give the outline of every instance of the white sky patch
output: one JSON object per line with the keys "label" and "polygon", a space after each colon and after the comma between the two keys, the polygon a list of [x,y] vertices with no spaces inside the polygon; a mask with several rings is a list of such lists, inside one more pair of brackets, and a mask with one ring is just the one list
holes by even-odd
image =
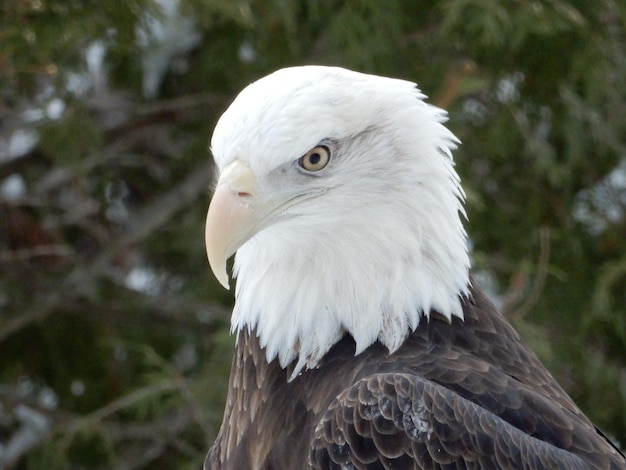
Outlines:
{"label": "white sky patch", "polygon": [[66,107],[65,102],[60,98],[56,97],[51,99],[46,103],[40,106],[28,108],[21,113],[22,121],[25,123],[35,123],[44,119],[57,120],[61,118]]}
{"label": "white sky patch", "polygon": [[252,63],[256,61],[258,56],[257,52],[254,47],[250,42],[245,42],[240,45],[238,52],[238,56],[240,60],[244,63]]}
{"label": "white sky patch", "polygon": [[45,110],[46,117],[51,120],[57,120],[61,118],[65,109],[65,103],[62,99],[58,98],[54,98],[46,105]]}
{"label": "white sky patch", "polygon": [[86,66],[86,71],[74,72],[65,72],[65,89],[69,92],[78,97],[84,97],[89,91],[104,92],[107,87],[107,74],[105,66],[105,62],[107,47],[103,41],[97,40],[88,45],[83,54]]}
{"label": "white sky patch", "polygon": [[66,73],[65,86],[66,90],[76,96],[82,96],[86,94],[89,89],[89,84],[84,74],[81,73],[71,72]]}
{"label": "white sky patch", "polygon": [[70,390],[73,396],[80,396],[84,395],[86,388],[84,381],[78,379],[74,379],[76,380],[73,380],[70,386]]}
{"label": "white sky patch", "polygon": [[0,449],[0,468],[4,468],[4,464],[12,461],[22,454],[28,449],[40,441],[41,437],[48,432],[52,424],[52,419],[43,413],[28,406],[23,404],[18,404],[15,408],[13,413],[18,427],[10,436],[7,442],[3,443]]}
{"label": "white sky patch", "polygon": [[130,271],[126,277],[125,281],[125,285],[129,288],[136,291],[146,293],[151,295],[158,293],[162,285],[162,277],[154,270],[145,266],[137,266]]}
{"label": "white sky patch", "polygon": [[518,102],[520,98],[519,88],[524,79],[524,75],[520,72],[517,72],[500,80],[497,85],[496,90],[496,96],[499,102],[504,104]]}
{"label": "white sky patch", "polygon": [[18,200],[22,198],[26,195],[26,185],[24,180],[22,176],[18,174],[12,174],[3,180],[0,184],[0,198],[1,198],[7,201],[13,201]]}
{"label": "white sky patch", "polygon": [[574,209],[574,218],[584,224],[592,234],[598,235],[604,232],[609,225],[620,223],[626,216],[626,157],[623,157],[620,163],[601,181],[592,187],[581,191],[577,194]]}
{"label": "white sky patch", "polygon": [[178,63],[176,69],[185,71],[186,67],[182,66],[180,62],[175,60],[197,45],[201,39],[201,35],[197,30],[193,19],[182,15],[179,8],[180,0],[156,0],[162,14],[157,16],[146,13],[143,23],[144,26],[137,29],[136,34],[138,44],[143,50],[142,62],[143,68],[143,93],[145,98],[154,98],[157,94],[163,78],[174,62]]}
{"label": "white sky patch", "polygon": [[30,108],[22,112],[21,116],[24,122],[31,123],[36,122],[41,120],[45,118],[45,113],[43,109],[39,108]]}
{"label": "white sky patch", "polygon": [[107,49],[103,41],[96,41],[89,45],[85,52],[85,59],[87,64],[88,78],[87,78],[92,89],[97,92],[103,92],[107,87],[107,76],[105,68],[105,60]]}
{"label": "white sky patch", "polygon": [[129,196],[130,192],[125,182],[121,180],[117,180],[108,183],[105,190],[105,196],[109,204],[105,212],[108,219],[115,222],[123,222],[129,217],[129,210],[125,203],[127,197]]}
{"label": "white sky patch", "polygon": [[9,161],[20,157],[28,153],[35,147],[39,140],[39,135],[36,131],[28,129],[18,129],[10,134],[9,136],[0,140],[0,161]]}
{"label": "white sky patch", "polygon": [[43,408],[51,410],[57,408],[58,404],[58,397],[56,393],[52,389],[48,387],[43,387],[39,392],[37,399],[39,405]]}

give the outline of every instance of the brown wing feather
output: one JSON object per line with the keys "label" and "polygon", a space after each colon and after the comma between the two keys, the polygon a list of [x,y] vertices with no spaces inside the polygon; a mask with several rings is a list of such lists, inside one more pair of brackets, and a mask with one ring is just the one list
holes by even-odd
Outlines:
{"label": "brown wing feather", "polygon": [[287,381],[291,371],[282,369],[276,360],[268,364],[253,331],[240,331],[232,369],[226,409],[220,433],[206,460],[206,469],[305,469],[310,457],[314,468],[341,468],[339,462],[347,462],[344,468],[400,468],[593,468],[611,470],[626,469],[626,459],[594,426],[575,405],[505,319],[478,290],[474,289],[464,304],[464,320],[449,321],[432,311],[393,355],[377,342],[355,357],[355,342],[347,335],[330,350],[317,369],[306,371],[293,381]]}
{"label": "brown wing feather", "polygon": [[[311,451],[311,467],[317,469],[347,468],[388,469],[491,468],[510,469],[514,468],[575,470],[595,468],[576,455],[537,438],[510,424],[495,414],[442,386],[413,375],[397,373],[375,374],[361,380],[338,396],[317,426]],[[536,410],[524,408],[524,413],[536,413],[546,406],[540,399]],[[564,430],[557,427],[553,434],[559,434]],[[559,420],[556,426],[566,424],[565,420]],[[603,462],[599,461],[597,468],[602,468]],[[567,431],[581,431],[575,428]],[[527,401],[520,398],[519,403]]]}

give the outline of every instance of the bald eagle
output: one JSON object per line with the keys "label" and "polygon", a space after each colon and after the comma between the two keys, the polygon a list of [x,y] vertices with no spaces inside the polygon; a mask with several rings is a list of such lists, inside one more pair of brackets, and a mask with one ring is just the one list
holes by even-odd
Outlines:
{"label": "bald eagle", "polygon": [[331,67],[307,66],[279,70],[245,88],[218,121],[210,144],[220,174],[207,216],[206,241],[209,263],[218,280],[228,288],[226,260],[236,252],[233,275],[237,278],[232,325],[236,343],[223,424],[204,465],[208,469],[515,469],[626,469],[626,457],[581,412],[510,325],[470,280],[467,236],[462,224],[464,196],[451,154],[460,141],[444,126],[447,113],[427,103],[414,83]]}

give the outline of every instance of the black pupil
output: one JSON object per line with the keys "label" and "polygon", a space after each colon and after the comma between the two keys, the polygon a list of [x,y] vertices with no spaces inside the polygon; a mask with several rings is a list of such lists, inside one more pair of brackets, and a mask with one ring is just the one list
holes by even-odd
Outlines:
{"label": "black pupil", "polygon": [[311,155],[310,153],[309,160],[310,164],[315,165],[316,165],[320,162],[321,158],[320,154],[318,153],[312,153]]}

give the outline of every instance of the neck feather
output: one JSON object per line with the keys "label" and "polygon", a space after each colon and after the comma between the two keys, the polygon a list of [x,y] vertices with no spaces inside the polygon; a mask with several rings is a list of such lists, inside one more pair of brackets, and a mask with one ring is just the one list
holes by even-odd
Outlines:
{"label": "neck feather", "polygon": [[469,290],[469,260],[466,236],[462,223],[464,194],[455,170],[451,152],[456,146],[456,137],[442,125],[446,118],[442,111],[416,99],[400,106],[392,106],[388,115],[377,115],[371,121],[384,123],[354,137],[343,148],[347,155],[355,156],[339,186],[331,187],[310,206],[302,207],[299,216],[285,219],[262,230],[239,249],[235,257],[236,303],[232,318],[232,329],[255,331],[269,361],[277,358],[284,368],[296,361],[292,379],[305,368],[314,368],[333,345],[347,332],[355,339],[357,355],[378,340],[393,353],[431,310],[437,311],[449,319],[454,316],[462,318],[462,300]]}
{"label": "neck feather", "polygon": [[333,345],[347,332],[354,338],[359,353],[376,341],[380,341],[393,353],[418,325],[421,317],[434,309],[447,317],[462,317],[462,297],[466,295],[469,287],[469,260],[465,234],[460,218],[462,211],[458,182],[450,163],[446,186],[428,180],[399,189],[404,204],[399,205],[391,199],[359,208],[358,217],[344,214],[334,220],[327,215],[322,223],[313,226],[306,217],[294,219],[265,229],[239,249],[234,267],[237,275],[236,304],[232,319],[232,330],[248,329],[257,333],[268,362],[278,357],[282,368],[297,360],[292,379],[305,368],[314,368]]}

